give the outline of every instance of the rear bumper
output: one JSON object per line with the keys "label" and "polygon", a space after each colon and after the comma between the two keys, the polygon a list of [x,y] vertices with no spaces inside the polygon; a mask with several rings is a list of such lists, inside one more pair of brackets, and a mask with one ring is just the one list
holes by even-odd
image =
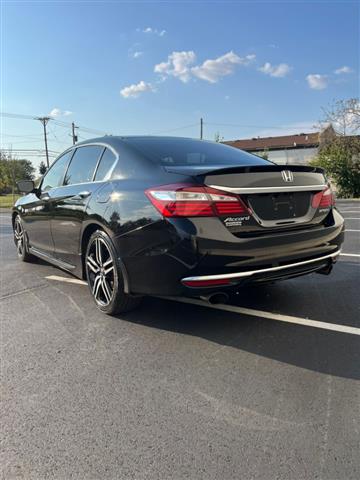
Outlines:
{"label": "rear bumper", "polygon": [[[309,226],[299,230],[275,232],[259,236],[236,237],[223,226],[218,218],[206,218],[161,220],[118,237],[114,239],[119,254],[127,273],[128,293],[144,295],[195,296],[208,294],[214,291],[235,289],[245,283],[262,282],[284,279],[322,270],[329,271],[339,253],[344,237],[344,219],[335,209],[327,225]],[[231,279],[221,286],[193,287],[184,285],[184,279]]]}
{"label": "rear bumper", "polygon": [[330,264],[334,263],[339,255],[341,250],[338,250],[333,253],[309,259],[273,267],[244,271],[240,272],[188,277],[183,278],[181,282],[185,285],[192,283],[192,288],[196,287],[197,282],[202,289],[205,282],[215,282],[211,287],[212,289],[216,285],[216,281],[219,281],[219,286],[224,286],[221,281],[225,280],[229,281],[229,285],[237,283],[244,279],[253,279],[254,281],[265,280],[269,280],[273,278],[279,278],[293,276],[292,273],[299,276],[301,272],[308,273],[308,270],[313,271],[319,270]]}

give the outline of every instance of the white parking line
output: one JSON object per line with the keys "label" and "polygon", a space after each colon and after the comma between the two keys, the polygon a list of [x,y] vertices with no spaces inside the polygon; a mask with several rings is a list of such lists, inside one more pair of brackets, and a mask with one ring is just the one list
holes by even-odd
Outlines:
{"label": "white parking line", "polygon": [[[182,297],[162,297],[158,296],[157,298],[192,304],[209,308],[237,313],[245,315],[274,320],[287,323],[294,323],[300,325],[327,330],[336,331],[360,336],[360,328],[337,324],[332,324],[314,320],[279,314],[236,306],[221,304],[208,304],[201,300],[193,299]],[[63,277],[54,275],[51,275],[44,278],[51,280],[82,285],[87,285],[87,282],[82,280]]]}
{"label": "white parking line", "polygon": [[345,232],[360,232],[360,230],[352,229],[346,229]]}
{"label": "white parking line", "polygon": [[288,323],[292,323],[305,326],[344,333],[346,333],[360,336],[360,328],[353,327],[345,325],[328,323],[304,318],[279,314],[236,306],[223,304],[208,304],[201,300],[185,298],[183,297],[157,297],[159,298],[182,302],[219,310],[251,316],[272,320]]}
{"label": "white parking line", "polygon": [[340,212],[345,214],[350,213],[359,213],[360,215],[360,210],[341,210]]}
{"label": "white parking line", "polygon": [[49,280],[60,281],[60,282],[76,284],[81,285],[87,285],[87,283],[86,281],[74,278],[70,278],[53,275],[48,276],[44,277]]}
{"label": "white parking line", "polygon": [[346,220],[360,220],[360,217],[344,217],[346,216],[342,217]]}
{"label": "white parking line", "polygon": [[341,253],[340,256],[344,256],[355,257],[360,257],[360,254],[355,254]]}

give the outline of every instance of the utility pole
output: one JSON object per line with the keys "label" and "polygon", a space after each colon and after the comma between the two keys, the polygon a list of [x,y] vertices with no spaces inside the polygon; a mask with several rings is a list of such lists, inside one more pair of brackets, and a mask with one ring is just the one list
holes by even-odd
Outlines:
{"label": "utility pole", "polygon": [[76,129],[80,128],[76,126],[74,122],[72,122],[72,132],[73,144],[74,146],[77,141],[78,141],[78,137],[75,131],[75,129]]}
{"label": "utility pole", "polygon": [[200,118],[200,139],[203,139],[203,118]]}
{"label": "utility pole", "polygon": [[36,118],[43,124],[44,137],[45,147],[47,166],[47,169],[49,169],[49,156],[48,152],[47,135],[46,126],[48,122],[50,119],[50,117],[40,117]]}

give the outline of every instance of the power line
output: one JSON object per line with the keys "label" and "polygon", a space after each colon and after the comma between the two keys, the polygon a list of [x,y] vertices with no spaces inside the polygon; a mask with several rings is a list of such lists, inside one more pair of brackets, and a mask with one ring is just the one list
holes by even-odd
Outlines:
{"label": "power line", "polygon": [[[72,127],[72,123],[59,120],[58,120],[54,117],[49,116],[47,117],[41,117],[34,115],[35,116],[21,114],[4,112],[0,112],[0,116],[10,118],[17,118],[22,119],[37,120],[40,118],[48,118],[56,125],[64,127],[71,128]],[[78,128],[85,132],[92,133],[100,135],[106,135],[107,133],[103,131],[98,130],[87,127],[82,126],[78,126]]]}
{"label": "power line", "polygon": [[40,137],[43,135],[41,134],[23,135],[19,135],[3,133],[2,131],[1,136],[13,137],[22,138],[36,139],[34,138],[36,137]]}
{"label": "power line", "polygon": [[[293,127],[276,126],[272,126],[266,125],[268,126],[260,125],[250,125],[240,124],[224,123],[220,123],[206,122],[206,125],[219,126],[237,127],[244,128],[265,128],[272,129],[291,130],[295,128]],[[316,127],[309,127],[309,125],[298,125],[295,127],[300,129],[303,128],[307,129],[311,128],[312,129]]]}
{"label": "power line", "polygon": [[0,115],[4,117],[13,118],[29,119],[33,120],[37,118],[34,116],[19,114],[10,113],[0,112]]}
{"label": "power line", "polygon": [[[85,132],[92,133],[103,136],[108,134],[106,132],[90,128],[82,126],[76,126],[76,128],[81,130]],[[75,123],[73,122],[71,123],[53,119],[53,123],[56,125],[63,127],[72,128],[72,123]]]}
{"label": "power line", "polygon": [[[17,141],[17,139],[15,145],[24,144],[34,143],[38,143],[42,140],[40,139],[29,139],[27,140]],[[4,143],[3,141],[2,143]]]}

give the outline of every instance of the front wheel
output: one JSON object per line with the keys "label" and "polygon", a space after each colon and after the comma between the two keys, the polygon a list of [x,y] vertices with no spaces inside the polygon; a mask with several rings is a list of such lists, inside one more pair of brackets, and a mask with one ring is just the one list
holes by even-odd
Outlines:
{"label": "front wheel", "polygon": [[22,221],[19,215],[15,216],[13,231],[14,229],[14,240],[17,250],[17,254],[19,259],[24,262],[31,262],[35,261],[35,257],[28,252],[27,236],[23,226]]}
{"label": "front wheel", "polygon": [[140,302],[140,298],[132,297],[124,292],[124,283],[118,259],[113,245],[109,237],[105,232],[98,230],[92,234],[88,243],[85,260],[87,278],[90,291],[97,306],[101,311],[107,314],[113,314],[130,311],[138,306]]}

